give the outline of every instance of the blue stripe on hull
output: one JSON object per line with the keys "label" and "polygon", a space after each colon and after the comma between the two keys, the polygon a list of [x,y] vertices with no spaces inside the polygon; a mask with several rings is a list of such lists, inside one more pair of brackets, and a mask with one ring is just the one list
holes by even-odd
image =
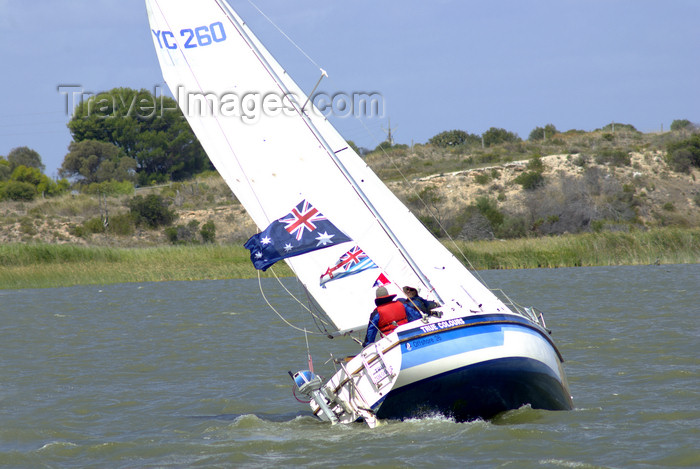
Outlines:
{"label": "blue stripe on hull", "polygon": [[510,326],[499,324],[485,325],[473,327],[466,327],[433,334],[423,337],[406,341],[401,344],[402,354],[402,361],[401,368],[406,369],[443,358],[466,352],[492,347],[502,346],[504,342],[504,330]]}
{"label": "blue stripe on hull", "polygon": [[417,417],[438,413],[463,422],[479,418],[489,419],[504,411],[516,409],[529,403],[533,408],[551,410],[571,410],[572,404],[569,393],[547,366],[535,360],[517,357],[492,360],[468,366],[416,382],[391,391],[386,397],[377,412],[377,417],[383,419],[401,419]]}

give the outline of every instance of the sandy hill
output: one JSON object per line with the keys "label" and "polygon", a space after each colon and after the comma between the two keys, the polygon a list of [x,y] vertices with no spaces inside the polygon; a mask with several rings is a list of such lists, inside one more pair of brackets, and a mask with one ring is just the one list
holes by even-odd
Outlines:
{"label": "sandy hill", "polygon": [[[526,190],[515,181],[518,176],[529,171],[530,159],[429,175],[421,174],[387,182],[390,188],[420,217],[435,216],[447,227],[462,222],[451,234],[468,239],[499,236],[491,229],[472,230],[469,226],[480,222],[473,217],[455,221],[456,217],[479,198],[488,198],[508,217],[516,217],[526,224],[529,234],[533,229],[539,234],[557,234],[591,229],[592,220],[601,220],[598,228],[613,229],[645,228],[659,226],[700,226],[700,184],[696,179],[697,170],[687,174],[671,172],[660,151],[632,152],[629,165],[616,166],[598,163],[580,154],[555,154],[541,158],[544,184],[535,190]],[[29,242],[70,243],[119,246],[149,246],[169,243],[162,229],[152,230],[137,228],[133,234],[126,236],[99,234],[76,236],[76,227],[91,219],[127,212],[125,196],[100,201],[97,197],[74,194],[55,199],[37,200],[33,202],[1,202],[0,207],[0,243]],[[137,190],[137,194],[158,193],[171,202],[179,217],[176,224],[185,226],[215,221],[217,242],[241,242],[257,230],[219,176],[210,176],[187,182]],[[404,160],[430,168],[431,162],[407,150]],[[383,167],[368,157],[367,162],[382,176]]]}

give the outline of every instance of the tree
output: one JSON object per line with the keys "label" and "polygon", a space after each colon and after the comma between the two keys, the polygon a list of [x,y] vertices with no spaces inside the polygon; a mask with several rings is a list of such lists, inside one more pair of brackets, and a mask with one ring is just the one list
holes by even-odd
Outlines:
{"label": "tree", "polygon": [[553,124],[548,124],[543,127],[537,127],[530,132],[528,139],[530,141],[535,141],[544,140],[550,138],[559,132]]}
{"label": "tree", "polygon": [[69,152],[65,157],[59,172],[62,177],[75,178],[80,184],[88,184],[113,180],[135,182],[137,161],[125,155],[123,151],[113,144],[96,140],[83,140],[76,142],[72,142],[69,146]]}
{"label": "tree", "polygon": [[438,147],[452,147],[462,145],[475,144],[479,144],[481,140],[478,135],[470,134],[461,130],[452,130],[448,131],[445,131],[438,134],[429,139],[428,143]]}
{"label": "tree", "polygon": [[11,176],[11,180],[28,183],[36,186],[42,182],[42,176],[46,177],[37,168],[21,165],[14,168]]}
{"label": "tree", "polygon": [[155,181],[181,180],[208,169],[213,169],[206,155],[174,100],[166,97],[157,97],[145,89],[138,91],[128,88],[115,88],[109,91],[98,94],[84,101],[78,105],[68,126],[75,141],[96,140],[113,144],[122,150],[125,156],[132,158],[137,162],[136,172],[140,184],[148,184]]}
{"label": "tree", "polygon": [[3,157],[0,157],[0,182],[4,181],[9,179],[12,171],[10,163]]}
{"label": "tree", "polygon": [[42,162],[40,155],[36,151],[25,146],[12,149],[8,155],[7,160],[10,164],[12,170],[21,165],[38,169],[43,173],[45,166]]}
{"label": "tree", "polygon": [[674,120],[671,124],[670,129],[672,131],[676,131],[693,130],[695,126],[692,122],[686,119],[682,119],[678,120]]}
{"label": "tree", "polygon": [[516,134],[508,131],[502,128],[492,127],[485,132],[484,132],[482,136],[484,144],[487,147],[502,143],[513,143],[518,142],[522,139]]}

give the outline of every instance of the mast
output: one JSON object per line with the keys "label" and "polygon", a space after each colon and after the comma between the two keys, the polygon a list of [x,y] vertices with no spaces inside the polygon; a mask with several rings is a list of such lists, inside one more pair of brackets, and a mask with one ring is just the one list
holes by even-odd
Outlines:
{"label": "mast", "polygon": [[[278,85],[283,93],[288,97],[309,129],[322,146],[354,190],[391,240],[399,252],[422,282],[435,296],[440,303],[444,302],[428,278],[423,272],[412,257],[399,240],[379,212],[374,206],[352,175],[345,166],[306,113],[296,100],[294,95],[283,82],[247,33],[242,20],[228,4],[225,0],[216,0],[216,2],[224,12],[238,32],[260,61],[266,70]],[[326,74],[322,70],[323,74],[321,78]]]}

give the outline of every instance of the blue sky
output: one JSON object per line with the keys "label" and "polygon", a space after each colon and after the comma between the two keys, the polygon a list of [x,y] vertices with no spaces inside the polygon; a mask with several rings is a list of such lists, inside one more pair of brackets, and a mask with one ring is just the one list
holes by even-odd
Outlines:
{"label": "blue sky", "polygon": [[[667,129],[675,118],[700,122],[700,6],[699,0],[554,0],[550,1],[376,0],[339,1],[335,0],[256,0],[256,4],[320,66],[330,74],[321,87],[326,92],[379,92],[384,98],[385,118],[369,118],[363,123],[352,118],[334,119],[334,124],[346,138],[371,149],[384,139],[389,117],[398,143],[423,143],[442,130],[459,129],[479,134],[493,126],[505,128],[525,138],[534,127],[552,123],[559,129],[593,130],[613,121],[631,124],[643,131]],[[164,88],[142,0],[0,0],[0,82],[2,94],[0,117],[0,156],[17,146],[28,146],[38,151],[52,177],[62,162],[71,139],[67,128],[66,95],[59,92],[58,85],[76,85],[87,92],[98,92],[121,86],[153,90],[157,85]],[[319,75],[318,68],[286,41],[246,0],[229,0],[302,88],[311,91]]]}

